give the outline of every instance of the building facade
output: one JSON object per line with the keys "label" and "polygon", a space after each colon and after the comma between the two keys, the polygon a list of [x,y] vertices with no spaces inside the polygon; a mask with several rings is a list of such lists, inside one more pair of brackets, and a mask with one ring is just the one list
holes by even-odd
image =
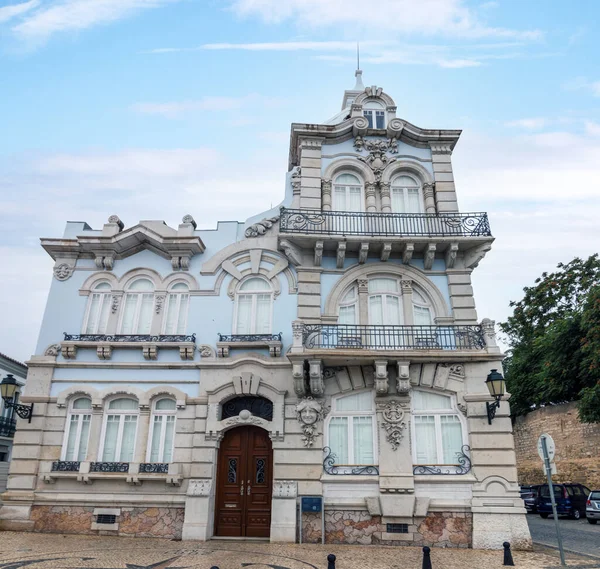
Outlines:
{"label": "building facade", "polygon": [[272,541],[320,541],[322,529],[321,511],[299,511],[302,497],[323,498],[326,541],[333,543],[425,544],[462,547],[499,547],[506,539],[516,547],[529,547],[530,539],[519,494],[508,402],[503,402],[493,424],[487,424],[485,376],[502,363],[492,321],[477,318],[470,275],[493,243],[486,213],[459,213],[450,159],[460,130],[424,130],[396,117],[396,103],[380,87],[363,87],[359,70],[355,88],[344,93],[341,113],[322,124],[292,124],[285,197],[280,207],[241,222],[219,223],[216,230],[199,230],[189,214],[176,229],[160,221],[142,221],[127,228],[114,214],[100,231],[81,223],[68,223],[62,238],[42,240],[42,245],[55,261],[54,276],[37,348],[29,363],[28,400],[36,403],[33,421],[20,423],[0,524],[1,528],[57,532],[99,533],[206,540],[216,536],[268,538]]}
{"label": "building facade", "polygon": [[[13,439],[15,434],[17,421],[15,412],[12,407],[8,407],[0,397],[0,494],[6,490],[9,469],[9,465],[12,453]],[[0,352],[0,381],[10,373],[17,380],[19,387],[19,393],[23,394],[27,373],[27,366],[20,362]]]}

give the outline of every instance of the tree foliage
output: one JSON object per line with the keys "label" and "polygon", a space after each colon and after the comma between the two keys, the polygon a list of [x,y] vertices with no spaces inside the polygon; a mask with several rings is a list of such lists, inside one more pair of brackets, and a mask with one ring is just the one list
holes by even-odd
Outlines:
{"label": "tree foliage", "polygon": [[513,315],[500,325],[510,346],[510,355],[505,361],[507,387],[512,394],[511,405],[514,415],[521,415],[540,405],[577,401],[581,420],[587,422],[600,422],[600,260],[597,254],[585,260],[576,258],[567,264],[559,264],[555,273],[544,273],[535,282],[535,286],[525,288],[523,300],[509,303],[513,310]]}

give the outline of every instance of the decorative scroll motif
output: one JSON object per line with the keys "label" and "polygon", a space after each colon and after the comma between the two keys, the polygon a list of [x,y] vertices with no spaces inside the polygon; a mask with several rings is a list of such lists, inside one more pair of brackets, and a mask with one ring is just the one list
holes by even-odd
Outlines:
{"label": "decorative scroll motif", "polygon": [[155,298],[155,310],[156,314],[160,314],[164,305],[165,297],[164,295],[157,295]]}
{"label": "decorative scroll motif", "polygon": [[129,473],[129,463],[113,462],[91,462],[90,465],[90,472],[122,473]]}
{"label": "decorative scroll motif", "polygon": [[325,367],[323,370],[323,378],[324,380],[334,378],[336,377],[337,372],[342,371],[346,368],[339,366],[335,366],[333,367]]}
{"label": "decorative scroll motif", "polygon": [[386,439],[392,447],[393,452],[397,450],[400,444],[403,434],[403,430],[406,428],[405,413],[400,402],[396,400],[392,400],[385,404],[381,404],[377,406],[382,410],[382,416],[384,421],[381,425],[387,433]]}
{"label": "decorative scroll motif", "polygon": [[54,267],[53,272],[56,279],[60,281],[64,281],[69,279],[73,273],[73,267],[65,263],[62,263]]}
{"label": "decorative scroll motif", "polygon": [[279,221],[281,233],[323,234],[332,235],[359,235],[401,237],[413,236],[436,237],[456,237],[491,236],[489,221],[486,213],[395,213],[320,211],[281,208],[281,216]]}
{"label": "decorative scroll motif", "polygon": [[469,455],[471,449],[468,445],[464,445],[456,454],[458,464],[454,465],[434,466],[436,465],[417,465],[413,467],[413,475],[464,475],[470,472],[472,467],[471,461]]}
{"label": "decorative scroll motif", "polygon": [[169,465],[168,463],[141,463],[139,466],[139,473],[163,473],[167,474]]}
{"label": "decorative scroll motif", "polygon": [[486,347],[483,331],[480,325],[443,325],[439,326],[393,325],[308,324],[304,324],[303,335],[303,346],[308,349],[367,349],[390,350],[442,350],[446,351],[463,350],[480,350]]}
{"label": "decorative scroll motif", "polygon": [[323,451],[326,455],[323,462],[323,466],[325,473],[333,475],[379,475],[379,470],[377,466],[373,465],[337,465],[336,462],[337,456],[332,451],[330,447],[324,447]]}
{"label": "decorative scroll motif", "polygon": [[231,457],[228,462],[228,471],[227,480],[229,484],[237,484],[237,459]]}
{"label": "decorative scroll motif", "polygon": [[58,356],[58,355],[61,351],[61,345],[59,344],[53,344],[49,346],[45,349],[44,355],[47,356]]}
{"label": "decorative scroll motif", "polygon": [[220,342],[269,342],[282,341],[282,333],[274,334],[261,334],[239,335],[224,335],[219,333],[218,336]]}
{"label": "decorative scroll motif", "polygon": [[198,348],[199,354],[200,352],[201,357],[206,358],[212,357],[216,354],[215,353],[212,347],[208,345],[199,345]]}
{"label": "decorative scroll motif", "polygon": [[119,307],[120,303],[122,297],[119,295],[112,295],[111,310],[111,311],[114,315],[117,311]]}
{"label": "decorative scroll motif", "polygon": [[64,333],[64,341],[91,342],[174,342],[196,342],[196,334],[188,335],[111,335],[85,334],[75,335]]}
{"label": "decorative scroll motif", "polygon": [[265,481],[265,471],[266,461],[263,459],[257,459],[256,462],[256,483],[259,484],[263,484]]}
{"label": "decorative scroll motif", "polygon": [[270,218],[266,218],[248,227],[245,231],[245,238],[253,238],[258,237],[263,235],[279,220],[279,216],[275,216]]}
{"label": "decorative scroll motif", "polygon": [[314,443],[315,438],[318,434],[317,430],[316,423],[323,420],[324,414],[322,405],[311,397],[310,396],[301,400],[296,407],[296,415],[303,432],[302,440],[305,447],[312,447]]}
{"label": "decorative scroll motif", "polygon": [[257,396],[241,396],[230,400],[222,405],[221,420],[238,416],[242,410],[247,410],[254,416],[259,417],[268,421],[272,421],[273,417],[273,403],[269,400],[263,397]]}
{"label": "decorative scroll motif", "polygon": [[188,214],[182,218],[182,223],[185,224],[191,224],[195,230],[197,227],[197,225],[192,215]]}
{"label": "decorative scroll motif", "polygon": [[80,461],[54,461],[51,468],[52,472],[78,472],[80,468]]}

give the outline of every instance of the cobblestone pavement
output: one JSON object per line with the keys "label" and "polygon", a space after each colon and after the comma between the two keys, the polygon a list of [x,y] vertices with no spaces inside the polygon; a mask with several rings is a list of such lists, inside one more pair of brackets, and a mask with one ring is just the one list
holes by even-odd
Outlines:
{"label": "cobblestone pavement", "polygon": [[[143,538],[98,537],[10,532],[0,532],[0,569],[100,569],[210,569],[213,565],[223,569],[240,569],[254,565],[276,569],[327,569],[326,555],[333,552],[337,557],[336,569],[421,569],[422,549],[413,547],[314,545],[277,545],[264,542],[215,541],[205,542],[180,542]],[[432,550],[432,569],[490,569],[502,567],[502,552],[439,548]],[[559,564],[556,556],[543,553],[514,552],[515,567],[520,568],[556,568]],[[569,566],[585,568],[600,567],[596,562],[569,560]]]}

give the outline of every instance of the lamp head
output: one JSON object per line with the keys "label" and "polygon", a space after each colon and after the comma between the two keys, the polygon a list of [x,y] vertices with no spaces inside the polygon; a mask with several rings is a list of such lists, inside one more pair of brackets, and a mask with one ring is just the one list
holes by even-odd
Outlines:
{"label": "lamp head", "polygon": [[2,381],[0,384],[0,392],[2,399],[12,401],[18,388],[18,384],[16,380],[12,374],[8,374]]}
{"label": "lamp head", "polygon": [[505,380],[501,373],[498,372],[497,369],[492,369],[490,373],[489,373],[485,382],[487,386],[491,396],[496,399],[500,399],[505,393],[506,387]]}

